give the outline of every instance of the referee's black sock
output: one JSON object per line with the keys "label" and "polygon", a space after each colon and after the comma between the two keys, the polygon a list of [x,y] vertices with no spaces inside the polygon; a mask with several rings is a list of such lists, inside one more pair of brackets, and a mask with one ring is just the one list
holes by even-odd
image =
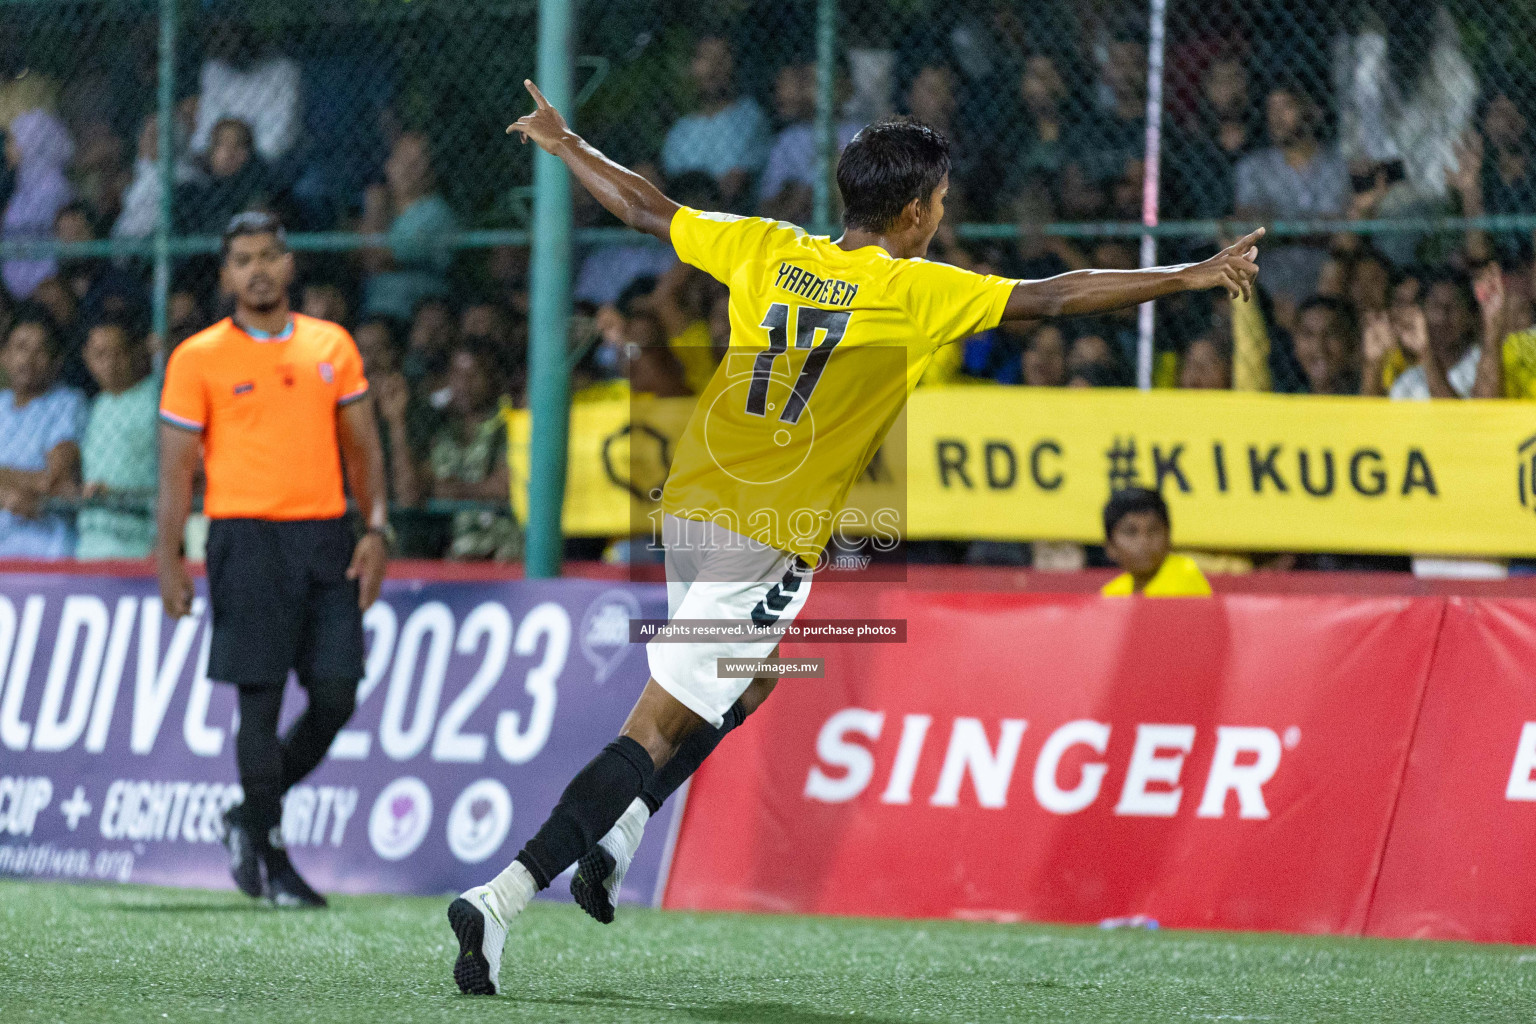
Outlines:
{"label": "referee's black sock", "polygon": [[741,724],[749,713],[738,699],[724,715],[722,725],[717,728],[701,726],[688,735],[671,759],[656,771],[639,796],[652,815],[656,814],[664,803],[698,768],[728,732]]}
{"label": "referee's black sock", "polygon": [[308,706],[281,742],[282,771],[281,790],[282,794],[309,774],[323,759],[336,735],[344,726],[355,710],[356,680],[301,680],[308,694]]}
{"label": "referee's black sock", "polygon": [[244,792],[244,802],[238,813],[241,821],[259,844],[266,844],[271,827],[280,823],[283,769],[282,749],[277,733],[283,685],[240,685],[238,703],[240,719],[236,740],[236,760],[241,785]]}
{"label": "referee's black sock", "polygon": [[572,779],[546,822],[515,857],[530,873],[539,889],[547,888],[552,880],[595,845],[651,780],[655,772],[654,763],[645,748],[633,739],[622,736],[610,744]]}

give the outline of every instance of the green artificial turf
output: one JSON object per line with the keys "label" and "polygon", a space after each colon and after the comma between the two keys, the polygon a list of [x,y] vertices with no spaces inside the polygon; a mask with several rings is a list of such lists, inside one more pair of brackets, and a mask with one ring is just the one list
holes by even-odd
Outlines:
{"label": "green artificial turf", "polygon": [[568,905],[538,903],[517,922],[508,943],[500,998],[461,997],[450,977],[456,946],[444,920],[448,898],[338,897],[328,912],[266,910],[233,893],[0,882],[0,1021],[264,1021],[283,1022],[510,1021],[695,1022],[793,1024],[954,1021],[1536,1021],[1536,951],[1517,947],[1166,931],[1154,932],[947,922],[687,914],[622,908],[617,924],[599,927]]}

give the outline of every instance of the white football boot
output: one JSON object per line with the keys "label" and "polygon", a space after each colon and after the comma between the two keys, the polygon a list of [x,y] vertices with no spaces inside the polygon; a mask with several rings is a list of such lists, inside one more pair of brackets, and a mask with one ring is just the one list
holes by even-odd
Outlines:
{"label": "white football boot", "polygon": [[488,885],[480,885],[466,891],[453,901],[447,912],[449,922],[459,941],[459,952],[454,964],[453,976],[461,992],[471,995],[496,995],[499,991],[499,974],[509,918],[498,905],[499,901]]}

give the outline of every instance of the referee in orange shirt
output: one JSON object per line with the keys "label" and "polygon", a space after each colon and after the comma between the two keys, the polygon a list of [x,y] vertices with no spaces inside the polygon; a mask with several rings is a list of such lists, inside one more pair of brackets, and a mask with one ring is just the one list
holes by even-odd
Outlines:
{"label": "referee in orange shirt", "polygon": [[[234,314],[180,344],[168,360],[161,402],[157,569],[164,608],[173,619],[189,612],[194,589],[180,548],[200,452],[206,475],[205,511],[210,520],[206,565],[213,619],[208,677],[239,687],[236,758],[245,800],[224,816],[232,875],[241,891],[281,906],[324,906],[326,901],[297,874],[283,848],[280,825],[282,795],[317,766],[354,709],[356,688],[364,673],[362,613],[378,596],[386,565],[388,526],[381,452],[359,350],[345,328],[291,312],[288,296],[295,270],[280,221],[266,213],[240,213],[223,235],[221,280],[237,301]],[[284,737],[277,736],[281,699],[291,669],[309,695],[306,710]],[[366,524],[359,540],[346,515],[343,468]]]}

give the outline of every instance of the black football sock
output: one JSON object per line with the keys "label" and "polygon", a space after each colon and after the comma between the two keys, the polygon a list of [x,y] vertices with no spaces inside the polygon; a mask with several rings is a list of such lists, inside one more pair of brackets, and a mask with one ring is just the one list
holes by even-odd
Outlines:
{"label": "black football sock", "polygon": [[280,823],[283,769],[282,749],[277,734],[283,685],[240,686],[238,703],[240,719],[236,740],[236,762],[245,800],[236,815],[258,844],[265,845],[271,828]]}
{"label": "black football sock", "polygon": [[707,724],[696,729],[685,739],[671,759],[654,773],[650,781],[641,792],[640,797],[652,815],[657,813],[666,800],[696,771],[727,733],[742,723],[748,714],[739,699],[724,715],[722,725],[711,729]]}
{"label": "black football sock", "polygon": [[307,708],[282,740],[282,770],[281,789],[283,793],[309,774],[323,759],[336,735],[347,722],[355,709],[355,696],[357,685],[355,680],[316,680],[305,683],[309,699]]}
{"label": "black football sock", "polygon": [[631,738],[622,736],[610,744],[571,780],[548,819],[517,855],[516,860],[526,867],[539,889],[547,888],[551,881],[596,844],[652,779],[655,772],[654,764],[647,750]]}

